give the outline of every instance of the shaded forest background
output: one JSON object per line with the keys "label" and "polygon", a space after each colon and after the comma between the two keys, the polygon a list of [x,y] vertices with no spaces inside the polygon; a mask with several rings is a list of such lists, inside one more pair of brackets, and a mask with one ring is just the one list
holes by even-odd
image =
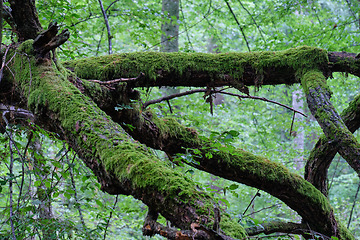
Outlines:
{"label": "shaded forest background", "polygon": [[[15,125],[2,130],[0,150],[1,163],[0,236],[5,238],[11,234],[9,223],[9,202],[14,201],[18,212],[17,225],[24,238],[40,236],[42,232],[51,232],[61,229],[59,238],[118,239],[143,239],[141,228],[148,208],[130,196],[112,196],[101,192],[95,177],[66,145],[50,134],[34,126],[30,129]],[[275,51],[305,45],[323,48],[329,51],[342,51],[358,53],[360,40],[359,1],[222,1],[179,1],[179,52],[240,52],[268,50]],[[171,100],[171,105],[165,102],[150,106],[160,117],[173,116],[183,125],[194,128],[206,136],[258,154],[283,164],[294,172],[303,175],[305,161],[322,131],[305,106],[300,86],[267,86],[249,88],[251,95],[267,98],[292,107],[307,114],[307,118],[297,115],[293,123],[293,112],[279,106],[263,101],[225,96],[220,97],[211,111],[202,94],[189,95]],[[100,1],[54,1],[38,1],[37,6],[42,25],[46,26],[54,20],[63,28],[69,28],[72,37],[58,51],[58,60],[68,60],[83,57],[113,53],[144,51],[161,51],[161,25],[170,20],[164,12],[160,1]],[[258,226],[271,220],[296,221],[301,219],[280,201],[261,191],[225,180],[185,166],[173,166],[192,179],[204,190],[216,197],[229,214],[247,227]],[[329,170],[329,198],[336,214],[355,236],[360,236],[360,208],[358,204],[359,180],[356,174],[340,156],[336,156]],[[328,80],[333,93],[332,101],[339,112],[353,99],[360,89],[358,78],[348,75],[335,74],[333,78]],[[51,221],[44,223],[36,219],[44,203],[40,199],[41,188],[52,188],[52,212],[44,213],[52,216]],[[143,100],[157,99],[168,93],[170,89],[145,88],[141,91]],[[14,39],[14,34],[6,24],[3,30],[3,43],[10,44]],[[162,152],[153,150],[158,157],[165,160],[167,156]],[[9,192],[9,181],[14,181],[13,194]],[[101,4],[105,11],[109,26],[105,24]],[[9,144],[11,138],[15,138],[16,145]],[[180,87],[177,91],[183,92],[190,89]],[[297,238],[284,234],[283,239]],[[181,158],[191,157],[182,154]]]}

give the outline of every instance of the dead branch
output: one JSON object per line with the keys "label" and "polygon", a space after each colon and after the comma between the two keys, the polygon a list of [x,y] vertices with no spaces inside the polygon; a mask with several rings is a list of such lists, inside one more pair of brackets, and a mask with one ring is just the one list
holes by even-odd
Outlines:
{"label": "dead branch", "polygon": [[[228,92],[224,92],[223,90],[211,90],[211,94],[218,93],[233,96],[240,98],[245,98],[259,100],[276,104],[277,105],[281,106],[299,114],[304,115],[302,116],[307,117],[307,115],[295,109],[288,106],[272,100],[270,100],[266,98],[254,96],[246,95],[241,95]],[[146,102],[143,105],[143,109],[146,109],[149,105],[159,103],[165,101],[171,100],[171,99],[184,96],[189,95],[200,92],[207,92],[210,90],[208,89],[193,89],[195,90],[191,90],[180,93],[174,94],[157,99]]]}

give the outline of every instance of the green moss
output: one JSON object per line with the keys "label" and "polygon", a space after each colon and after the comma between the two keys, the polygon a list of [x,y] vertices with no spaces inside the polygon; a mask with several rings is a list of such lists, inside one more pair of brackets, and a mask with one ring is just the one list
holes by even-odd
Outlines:
{"label": "green moss", "polygon": [[97,79],[104,80],[122,77],[136,77],[142,72],[155,82],[158,75],[158,71],[165,72],[171,72],[184,78],[190,77],[192,71],[207,72],[210,76],[220,76],[224,74],[229,74],[236,79],[241,79],[245,67],[249,66],[255,69],[260,76],[263,73],[265,68],[289,67],[295,70],[305,68],[321,68],[327,64],[328,60],[326,51],[316,48],[304,46],[277,52],[270,52],[232,53],[213,54],[201,53],[174,53],[146,52],[128,53],[83,59],[65,62],[66,66],[74,68],[79,77],[87,79]]}
{"label": "green moss", "polygon": [[[170,167],[164,162],[153,156],[149,150],[128,136],[126,132],[95,105],[93,101],[84,95],[72,84],[66,79],[67,73],[56,69],[52,63],[37,65],[35,60],[30,57],[31,75],[28,60],[20,54],[16,54],[14,66],[16,74],[16,80],[19,86],[23,90],[24,96],[28,98],[28,106],[31,111],[40,114],[44,113],[51,114],[52,119],[60,122],[62,134],[66,134],[69,141],[73,143],[81,157],[85,159],[96,159],[100,160],[106,171],[117,177],[119,181],[125,184],[131,183],[133,188],[142,193],[140,199],[145,192],[148,197],[155,192],[163,193],[164,201],[168,204],[187,204],[197,208],[197,214],[204,220],[204,224],[209,224],[213,219],[214,200],[209,196],[199,191],[193,181]],[[160,209],[163,213],[167,209]],[[18,49],[25,49],[23,46]]]}
{"label": "green moss", "polygon": [[327,87],[326,79],[322,72],[320,70],[316,69],[303,69],[298,71],[298,76],[299,76],[301,80],[301,84],[306,94],[309,94],[310,89],[316,89],[321,88],[331,95],[332,93],[328,86]]}
{"label": "green moss", "polygon": [[338,225],[338,232],[339,238],[340,240],[342,239],[351,240],[355,240],[355,238],[343,224],[337,219]]}
{"label": "green moss", "polygon": [[220,228],[229,236],[238,239],[242,240],[244,239],[248,239],[247,236],[246,231],[245,233],[244,229],[237,221],[230,219],[230,217],[226,215],[224,215],[221,219],[220,224]]}
{"label": "green moss", "polygon": [[33,47],[33,40],[31,39],[24,41],[18,48],[18,51],[24,53],[25,53],[31,56],[34,52]]}

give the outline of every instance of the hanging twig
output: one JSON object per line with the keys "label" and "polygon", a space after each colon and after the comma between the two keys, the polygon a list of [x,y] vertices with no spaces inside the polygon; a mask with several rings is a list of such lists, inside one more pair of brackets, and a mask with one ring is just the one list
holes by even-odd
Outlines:
{"label": "hanging twig", "polygon": [[248,10],[243,4],[240,0],[238,0],[238,1],[241,6],[248,14],[251,18],[257,28],[259,32],[261,37],[263,40],[266,46],[266,41],[262,33],[262,31],[260,27],[257,23],[253,16],[252,15]]}
{"label": "hanging twig", "polygon": [[[10,204],[9,208],[10,212],[10,222],[12,234],[12,239],[15,240],[16,240],[14,225],[13,219],[14,221],[13,204],[13,164],[14,162],[12,144],[12,131],[9,133],[6,131],[9,136],[9,148],[10,156],[9,175],[9,191],[10,195],[9,198]],[[3,114],[3,118],[7,125],[9,124],[7,120]],[[14,144],[15,146],[17,145],[15,144]]]}
{"label": "hanging twig", "polygon": [[[22,161],[22,165],[21,182],[19,192],[17,208],[19,209],[20,207],[20,202],[23,189],[25,176],[25,163],[23,159]],[[27,151],[31,142],[33,136],[33,132],[31,131],[28,138],[28,141],[25,148],[23,156],[26,156]]]}
{"label": "hanging twig", "polygon": [[109,54],[112,54],[112,40],[111,40],[113,36],[111,35],[110,26],[108,21],[108,17],[105,11],[103,4],[101,0],[98,0],[104,19],[107,30],[108,36],[108,40]]}
{"label": "hanging twig", "polygon": [[257,193],[254,195],[249,204],[245,210],[242,215],[246,215],[245,214],[250,207],[253,202],[254,202],[255,198],[259,196],[260,198],[261,194],[260,193],[259,194],[260,190],[257,190]]}
{"label": "hanging twig", "polygon": [[229,0],[225,0],[226,3],[237,24],[242,34],[247,46],[249,52],[251,52],[248,41],[247,40],[247,39],[242,26],[240,24],[230,5],[228,1]]}
{"label": "hanging twig", "polygon": [[352,207],[350,214],[349,219],[347,226],[348,230],[352,219],[353,211],[356,204],[357,197],[360,189],[360,182],[359,182],[357,190],[355,196]]}
{"label": "hanging twig", "polygon": [[[288,109],[292,111],[300,114],[304,116],[304,117],[308,117],[305,114],[295,109],[288,106],[275,101],[260,97],[246,95],[242,95],[226,92],[222,90],[211,90],[211,94],[216,93],[218,93],[233,96],[240,98],[246,98],[250,99],[259,100],[276,104]],[[194,90],[190,90],[188,91],[167,96],[154,100],[148,101],[144,103],[142,108],[144,109],[150,105],[153,104],[159,103],[163,101],[171,100],[171,99],[183,96],[189,95],[200,92],[206,92],[209,90],[207,89],[196,89]]]}
{"label": "hanging twig", "polygon": [[107,220],[107,221],[104,233],[104,238],[102,239],[106,240],[107,231],[110,224],[110,221],[111,219],[116,206],[116,203],[117,205],[119,195],[116,195],[116,198],[112,209]]}
{"label": "hanging twig", "polygon": [[[86,235],[90,239],[89,233],[86,226],[83,216],[80,203],[79,202],[77,191],[74,179],[73,170],[73,163],[75,159],[76,155],[74,153],[74,156],[71,164],[70,161],[68,154],[65,155],[69,167],[69,171],[71,179],[72,190],[74,191],[74,197],[79,214],[80,220]],[[63,146],[66,147],[64,142]]]}

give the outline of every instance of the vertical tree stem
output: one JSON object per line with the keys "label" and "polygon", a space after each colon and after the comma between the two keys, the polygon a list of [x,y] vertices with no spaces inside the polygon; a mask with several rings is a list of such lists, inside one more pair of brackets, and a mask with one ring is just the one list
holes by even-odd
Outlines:
{"label": "vertical tree stem", "polygon": [[108,49],[109,47],[108,53],[111,54],[112,54],[112,40],[111,42],[112,37],[110,29],[110,25],[109,24],[107,15],[102,2],[103,1],[99,0],[98,1],[100,5],[101,10],[104,17],[105,24],[107,29],[108,37]]}
{"label": "vertical tree stem", "polygon": [[[11,138],[9,138],[9,145],[10,157],[9,176],[10,177],[9,184],[9,190],[10,194],[9,199],[10,203],[10,222],[12,234],[12,239],[15,240],[16,240],[15,232],[14,227],[13,216],[14,218],[13,207],[13,166],[14,160],[13,156],[12,143]],[[10,132],[10,136],[12,136],[12,132]]]}
{"label": "vertical tree stem", "polygon": [[349,219],[347,226],[347,228],[349,228],[352,218],[353,211],[356,204],[357,197],[360,189],[360,181],[355,195],[355,196],[354,200],[350,214]]}
{"label": "vertical tree stem", "polygon": [[229,0],[225,0],[226,3],[228,7],[236,22],[238,26],[239,27],[247,46],[249,52],[251,52],[251,50],[245,34],[243,28],[240,24],[237,18],[230,5],[228,1]]}

